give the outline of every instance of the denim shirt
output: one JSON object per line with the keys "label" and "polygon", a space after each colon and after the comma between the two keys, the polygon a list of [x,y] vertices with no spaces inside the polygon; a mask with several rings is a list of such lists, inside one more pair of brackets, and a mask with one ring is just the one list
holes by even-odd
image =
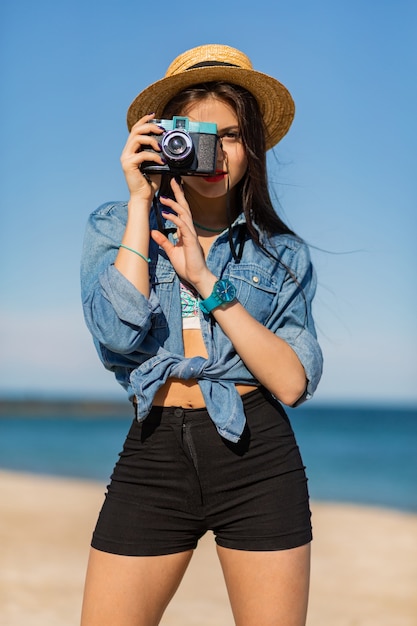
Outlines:
{"label": "denim shirt", "polygon": [[[106,368],[113,371],[119,383],[126,389],[131,400],[136,399],[138,420],[145,419],[151,408],[155,392],[171,377],[197,380],[205,400],[207,410],[222,437],[234,442],[239,440],[245,425],[243,404],[234,384],[259,385],[235,351],[230,341],[211,315],[200,313],[201,331],[209,357],[184,358],[179,278],[163,250],[150,239],[150,297],[145,297],[115,268],[114,263],[127,221],[127,202],[115,202],[102,205],[91,214],[86,230],[81,267],[82,300],[85,319],[101,360]],[[311,312],[311,304],[316,288],[316,280],[307,246],[295,236],[277,235],[260,240],[277,259],[271,258],[250,238],[245,227],[245,219],[241,213],[230,229],[236,247],[244,245],[240,263],[232,255],[227,229],[212,244],[206,260],[209,269],[218,277],[230,279],[236,287],[237,298],[252,316],[290,345],[303,365],[307,380],[306,392],[297,404],[311,397],[317,386],[322,373],[322,355],[317,339]],[[165,228],[170,240],[176,241],[176,227],[167,219]],[[151,228],[157,228],[155,214],[151,213]]]}

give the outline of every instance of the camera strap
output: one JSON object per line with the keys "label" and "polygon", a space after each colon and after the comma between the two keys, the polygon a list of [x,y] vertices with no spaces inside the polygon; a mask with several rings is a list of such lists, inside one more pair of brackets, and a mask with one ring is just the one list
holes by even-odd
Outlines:
{"label": "camera strap", "polygon": [[[226,197],[228,197],[227,208],[228,230],[228,240],[234,261],[239,264],[242,258],[246,239],[246,224],[238,224],[237,245],[235,245],[233,234],[233,230],[231,223],[231,212],[229,200],[229,191]],[[159,203],[155,194],[152,204],[152,209],[155,215],[158,230],[166,236],[171,233],[176,231],[176,228],[166,228],[159,210]]]}
{"label": "camera strap", "polygon": [[153,198],[152,207],[154,213],[156,218],[158,230],[166,235],[163,221],[159,211],[159,207],[157,199],[155,194]]}
{"label": "camera strap", "polygon": [[239,224],[238,229],[237,240],[238,248],[237,250],[233,238],[232,219],[230,201],[229,179],[228,177],[227,184],[227,209],[228,231],[228,240],[234,261],[238,264],[240,263],[243,253],[245,243],[246,239],[246,224]]}
{"label": "camera strap", "polygon": [[164,222],[160,213],[158,201],[155,195],[152,204],[152,209],[155,215],[157,224],[157,229],[166,236],[177,231],[176,227],[166,227]]}

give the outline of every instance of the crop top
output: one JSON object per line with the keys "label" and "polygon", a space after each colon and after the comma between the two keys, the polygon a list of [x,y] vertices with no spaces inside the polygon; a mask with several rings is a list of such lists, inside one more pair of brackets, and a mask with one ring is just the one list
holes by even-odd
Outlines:
{"label": "crop top", "polygon": [[184,284],[181,280],[180,285],[180,299],[181,303],[182,325],[182,330],[191,329],[200,329],[201,327],[199,311],[199,300],[198,294],[190,285]]}

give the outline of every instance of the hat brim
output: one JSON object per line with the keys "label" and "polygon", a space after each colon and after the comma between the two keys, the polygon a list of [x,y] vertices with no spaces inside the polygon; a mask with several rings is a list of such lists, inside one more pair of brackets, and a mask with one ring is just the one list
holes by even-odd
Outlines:
{"label": "hat brim", "polygon": [[191,86],[204,82],[223,81],[243,87],[253,94],[257,101],[264,120],[266,131],[266,148],[270,149],[280,141],[288,131],[294,118],[295,108],[293,100],[288,90],[280,82],[268,75],[255,70],[224,66],[212,66],[201,68],[194,68],[159,80],[146,88],[132,101],[127,114],[127,123],[129,131],[138,120],[145,115],[154,112],[157,118],[161,116],[165,107],[171,99],[181,91]]}

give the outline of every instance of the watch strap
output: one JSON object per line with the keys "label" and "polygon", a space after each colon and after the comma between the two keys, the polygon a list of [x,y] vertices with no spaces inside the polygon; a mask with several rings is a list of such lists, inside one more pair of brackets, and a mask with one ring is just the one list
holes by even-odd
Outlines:
{"label": "watch strap", "polygon": [[200,302],[200,308],[204,313],[209,314],[211,311],[220,306],[234,301],[236,294],[235,286],[227,279],[218,279],[214,285],[212,292],[209,297],[201,301]]}
{"label": "watch strap", "polygon": [[222,304],[222,302],[218,295],[214,293],[212,293],[209,297],[204,300],[200,301],[199,305],[201,309],[204,313],[208,314],[213,310]]}

